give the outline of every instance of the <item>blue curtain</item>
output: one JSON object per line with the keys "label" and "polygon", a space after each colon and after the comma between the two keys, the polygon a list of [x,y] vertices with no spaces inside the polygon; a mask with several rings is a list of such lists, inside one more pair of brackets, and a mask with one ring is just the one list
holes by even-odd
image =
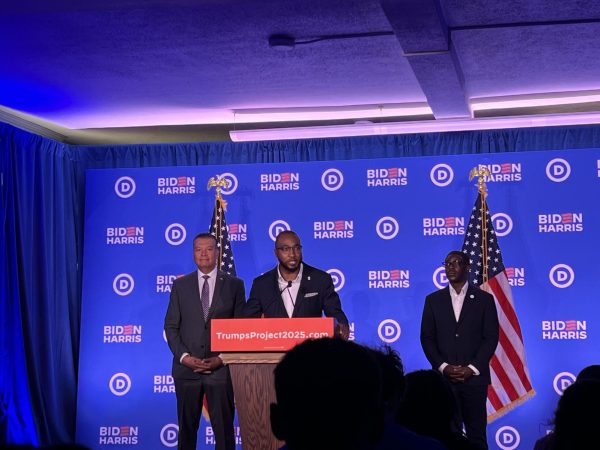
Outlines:
{"label": "blue curtain", "polygon": [[2,234],[0,276],[0,443],[56,444],[74,440],[80,317],[85,175],[86,168],[105,168],[284,162],[506,152],[600,147],[600,126],[588,126],[347,138],[249,143],[203,143],[113,146],[71,146],[46,139],[0,123],[0,170]]}

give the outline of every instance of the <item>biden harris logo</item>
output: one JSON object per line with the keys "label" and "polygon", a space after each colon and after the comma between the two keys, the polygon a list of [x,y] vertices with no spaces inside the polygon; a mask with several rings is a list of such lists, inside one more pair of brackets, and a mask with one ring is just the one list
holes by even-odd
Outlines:
{"label": "biden harris logo", "polygon": [[162,427],[160,434],[160,439],[162,444],[166,447],[176,447],[178,443],[178,435],[179,429],[177,424],[169,423]]}
{"label": "biden harris logo", "polygon": [[495,437],[496,445],[503,450],[514,450],[519,446],[520,442],[520,435],[516,428],[509,426],[503,426],[496,431]]}
{"label": "biden harris logo", "polygon": [[354,238],[354,225],[353,220],[332,220],[328,221],[313,221],[313,239],[339,239]]}
{"label": "biden harris logo", "polygon": [[559,158],[555,158],[548,162],[546,168],[546,174],[549,179],[554,182],[562,182],[568,179],[571,172],[571,168],[569,163],[565,159]]}
{"label": "biden harris logo", "polygon": [[525,269],[522,267],[506,267],[505,272],[506,276],[511,287],[516,287],[525,286]]}
{"label": "biden harris logo", "polygon": [[172,375],[154,375],[153,380],[153,393],[156,394],[175,393],[174,380]]}
{"label": "biden harris logo", "polygon": [[124,343],[140,343],[142,340],[142,325],[126,324],[128,325],[105,325],[103,328],[103,344]]}
{"label": "biden harris logo", "polygon": [[109,388],[112,393],[116,396],[123,396],[127,394],[130,390],[132,385],[130,377],[124,373],[116,373],[109,379]]}
{"label": "biden harris logo", "polygon": [[327,273],[332,277],[332,281],[334,286],[334,291],[338,292],[344,287],[345,283],[345,277],[342,271],[338,269],[334,268],[327,270]]}
{"label": "biden harris logo", "polygon": [[542,339],[547,340],[583,340],[587,339],[587,320],[544,320],[542,323]]}
{"label": "biden harris logo", "polygon": [[566,288],[572,285],[575,278],[575,274],[573,269],[569,265],[565,264],[558,264],[553,266],[550,270],[549,275],[549,279],[552,285],[558,288]]}
{"label": "biden harris logo", "polygon": [[99,426],[99,439],[98,441],[99,445],[134,445],[138,444],[139,428],[138,426],[124,425],[126,426]]}
{"label": "biden harris logo", "polygon": [[227,229],[229,233],[229,237],[230,241],[235,242],[241,242],[247,240],[247,224],[237,223],[232,224],[228,224]]}
{"label": "biden harris logo", "polygon": [[285,221],[283,220],[275,220],[270,225],[268,230],[268,234],[271,240],[275,242],[277,235],[283,231],[290,231],[291,229],[290,225]]}
{"label": "biden harris logo", "polygon": [[386,319],[381,321],[378,327],[378,335],[382,342],[387,343],[387,344],[396,342],[400,338],[401,332],[401,328],[398,322],[392,319]]}
{"label": "biden harris logo", "polygon": [[367,169],[367,186],[372,187],[404,186],[408,184],[408,180],[407,169],[405,168],[394,167],[394,168]]}
{"label": "biden harris logo", "polygon": [[522,178],[521,173],[521,163],[502,163],[500,164],[490,164],[486,165],[480,164],[478,168],[487,168],[490,174],[490,175],[484,177],[485,182],[506,182],[521,181]]}
{"label": "biden harris logo", "polygon": [[410,287],[410,275],[409,270],[393,269],[388,270],[372,270],[368,271],[368,285],[369,289],[373,289],[406,288]]}
{"label": "biden harris logo", "polygon": [[134,290],[135,284],[133,277],[129,274],[125,273],[121,273],[116,276],[113,281],[113,289],[116,294],[122,296],[127,296]]}
{"label": "biden harris logo", "polygon": [[449,185],[453,181],[454,175],[454,171],[450,165],[441,163],[436,165],[431,169],[430,174],[430,179],[434,185],[441,187],[445,187]]}
{"label": "biden harris logo", "polygon": [[179,278],[184,275],[182,274],[175,275],[171,274],[166,274],[162,275],[156,275],[156,293],[163,293],[167,292],[170,293],[172,289],[172,285],[175,279]]}
{"label": "biden harris logo", "polygon": [[106,245],[119,245],[144,244],[144,227],[132,226],[126,227],[106,227]]}
{"label": "biden harris logo", "polygon": [[399,231],[399,225],[398,221],[394,218],[390,216],[385,216],[380,218],[376,224],[376,232],[378,236],[382,239],[386,240],[390,240],[396,237]]}
{"label": "biden harris logo", "polygon": [[196,191],[196,177],[191,176],[178,176],[174,177],[161,177],[157,178],[157,195],[171,195],[194,194]]}
{"label": "biden harris logo", "polygon": [[577,232],[583,232],[583,213],[576,213],[571,212],[567,213],[538,214],[538,233],[554,233]]}
{"label": "biden harris logo", "polygon": [[463,235],[465,232],[464,221],[464,217],[433,217],[423,218],[423,236],[436,236]]}
{"label": "biden harris logo", "polygon": [[335,191],[339,190],[342,186],[344,182],[344,177],[341,171],[335,168],[331,168],[324,171],[321,177],[321,183],[323,188],[329,191]]}
{"label": "biden harris logo", "polygon": [[170,245],[175,246],[181,245],[185,240],[187,235],[186,228],[182,224],[174,223],[167,226],[164,233],[165,239]]}
{"label": "biden harris logo", "polygon": [[132,177],[124,176],[116,180],[114,188],[116,194],[121,198],[125,199],[133,196],[136,190],[136,184]]}
{"label": "biden harris logo", "polygon": [[260,191],[295,191],[300,189],[300,174],[297,172],[286,172],[284,173],[276,173],[260,174]]}
{"label": "biden harris logo", "polygon": [[553,382],[553,389],[560,397],[568,387],[575,382],[576,378],[575,375],[569,372],[560,372],[554,377]]}

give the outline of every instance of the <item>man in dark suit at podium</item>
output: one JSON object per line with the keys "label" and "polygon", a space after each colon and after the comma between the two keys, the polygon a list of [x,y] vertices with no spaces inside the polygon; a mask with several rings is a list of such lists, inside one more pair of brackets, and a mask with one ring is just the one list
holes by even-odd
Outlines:
{"label": "man in dark suit at podium", "polygon": [[493,296],[468,283],[469,257],[460,251],[452,251],[446,257],[444,265],[449,284],[446,288],[436,291],[426,297],[421,324],[421,343],[425,354],[434,369],[440,371],[450,382],[457,399],[460,414],[459,421],[464,424],[467,436],[478,448],[487,449],[486,427],[487,423],[486,412],[487,388],[491,381],[489,364],[497,346],[499,337],[499,324]]}
{"label": "man in dark suit at podium", "polygon": [[193,242],[194,261],[199,269],[174,281],[164,324],[167,340],[173,355],[172,373],[174,380],[177,402],[177,411],[179,426],[178,449],[195,450],[202,408],[203,395],[206,395],[208,409],[216,443],[216,450],[235,450],[235,441],[233,425],[234,415],[234,397],[229,370],[216,353],[210,350],[210,332],[212,319],[241,317],[245,300],[245,288],[242,280],[217,270],[216,263],[217,244],[215,238],[207,232],[196,236]]}
{"label": "man in dark suit at podium", "polygon": [[327,273],[304,263],[302,256],[302,247],[298,235],[292,231],[283,231],[276,238],[274,251],[279,264],[273,269],[254,279],[248,300],[244,309],[244,316],[249,317],[284,318],[289,317],[320,317],[325,316],[334,318],[336,322],[337,333],[344,339],[348,339],[349,333],[348,319],[342,310],[340,299],[334,288],[331,276]]}

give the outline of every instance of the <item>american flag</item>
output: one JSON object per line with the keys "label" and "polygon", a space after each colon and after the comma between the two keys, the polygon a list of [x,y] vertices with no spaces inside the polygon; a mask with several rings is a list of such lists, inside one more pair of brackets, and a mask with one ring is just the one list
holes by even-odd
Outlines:
{"label": "american flag", "polygon": [[[493,421],[532,397],[535,393],[531,383],[526,361],[521,329],[515,310],[510,286],[504,266],[500,249],[485,198],[479,193],[468,224],[462,251],[470,257],[471,268],[469,276],[469,282],[494,296],[500,325],[499,343],[490,364],[492,383],[488,388],[487,411],[488,423]],[[484,237],[482,218],[485,214],[486,234]]]}
{"label": "american flag", "polygon": [[222,198],[217,197],[215,201],[215,205],[213,213],[209,232],[216,238],[219,252],[217,262],[218,269],[227,273],[227,274],[235,276],[236,272],[234,258],[225,217],[225,203]]}

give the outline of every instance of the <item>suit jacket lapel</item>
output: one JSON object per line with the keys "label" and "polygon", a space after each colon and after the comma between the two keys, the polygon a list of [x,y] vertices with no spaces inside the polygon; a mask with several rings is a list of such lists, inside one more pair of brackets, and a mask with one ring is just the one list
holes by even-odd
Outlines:
{"label": "suit jacket lapel", "polygon": [[296,317],[297,313],[299,310],[301,304],[304,300],[304,296],[307,290],[308,283],[307,278],[310,274],[310,270],[305,263],[303,265],[303,270],[302,277],[296,299],[293,312],[292,317]]}
{"label": "suit jacket lapel", "polygon": [[469,284],[464,300],[461,310],[458,322],[459,325],[470,312],[474,304],[475,296],[475,292],[473,286]]}
{"label": "suit jacket lapel", "polygon": [[278,306],[279,314],[283,314],[282,318],[283,317],[288,317],[284,302],[282,297],[282,293],[280,289],[278,279],[279,275],[278,270],[278,265],[273,271],[273,277],[272,281],[273,291],[273,296],[274,300]]}

